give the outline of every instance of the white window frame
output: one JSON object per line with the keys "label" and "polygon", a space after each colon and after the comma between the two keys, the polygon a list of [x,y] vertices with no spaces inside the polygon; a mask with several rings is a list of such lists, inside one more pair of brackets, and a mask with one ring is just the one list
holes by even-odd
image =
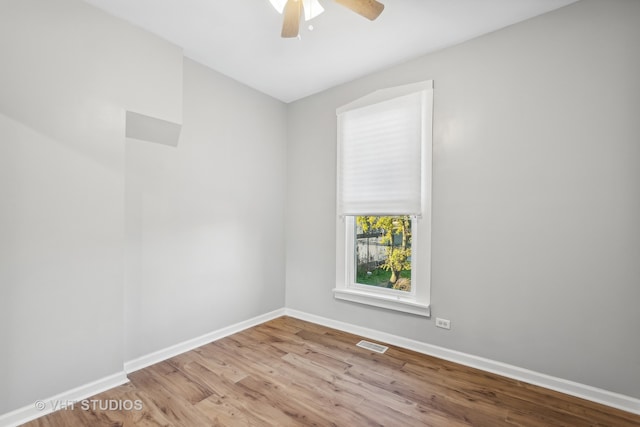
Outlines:
{"label": "white window frame", "polygon": [[[369,292],[391,297],[395,299],[402,298],[410,300],[416,298],[416,287],[412,285],[410,291],[405,291],[362,284],[356,282],[356,269],[357,265],[355,245],[356,238],[355,237],[357,229],[354,216],[345,216],[345,230],[347,234],[345,237],[345,255],[349,254],[353,254],[352,259],[346,259],[346,273],[345,282],[351,288],[357,291]],[[411,277],[412,284],[418,282],[418,272],[413,269],[413,259],[418,257],[419,252],[418,223],[418,217],[412,216],[411,233],[412,233],[411,250],[411,262],[412,266]]]}
{"label": "white window frame", "polygon": [[422,316],[430,317],[431,240],[431,201],[432,151],[433,81],[428,81],[408,85],[381,90],[359,99],[339,109],[338,113],[351,109],[358,108],[420,91],[427,91],[427,98],[424,106],[422,151],[422,206],[421,215],[412,219],[412,268],[411,291],[407,292],[355,283],[355,229],[355,216],[338,216],[336,226],[336,287],[332,290],[336,299],[344,300]]}

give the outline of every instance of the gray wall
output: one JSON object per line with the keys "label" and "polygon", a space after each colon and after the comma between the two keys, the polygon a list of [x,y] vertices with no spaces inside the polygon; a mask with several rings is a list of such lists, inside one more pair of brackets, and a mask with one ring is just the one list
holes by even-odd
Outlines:
{"label": "gray wall", "polygon": [[182,97],[182,53],[178,48],[78,1],[14,0],[0,3],[0,224],[0,339],[0,414],[122,371],[123,363],[124,133],[124,109],[128,108],[170,120],[179,119]]}
{"label": "gray wall", "polygon": [[184,122],[178,146],[174,147],[133,140],[127,140],[126,166],[127,273],[126,278],[126,360],[130,360],[230,325],[284,307],[284,227],[286,123],[286,108],[283,103],[246,87],[190,60],[184,60]]}
{"label": "gray wall", "polygon": [[[640,343],[638,339],[640,288],[640,78],[640,2],[631,0],[606,1],[584,0],[573,5],[465,43],[380,72],[289,105],[286,253],[287,307],[429,343],[640,398]],[[432,315],[452,320],[451,331],[436,329],[433,320],[335,300],[330,290],[335,286],[335,108],[377,89],[427,79],[434,79],[434,143],[432,277]]]}
{"label": "gray wall", "polygon": [[[286,105],[189,61],[184,62],[181,49],[77,0],[2,0],[0,8],[0,415],[22,407],[32,408],[35,399],[45,399],[121,372],[126,361],[284,306],[284,229]],[[125,110],[184,124],[178,148],[125,139]]]}

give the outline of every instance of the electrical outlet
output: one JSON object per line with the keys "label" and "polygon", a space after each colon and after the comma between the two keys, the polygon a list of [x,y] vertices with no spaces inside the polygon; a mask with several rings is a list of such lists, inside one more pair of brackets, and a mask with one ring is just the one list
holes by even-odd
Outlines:
{"label": "electrical outlet", "polygon": [[447,330],[451,329],[450,322],[448,319],[436,318],[436,327],[442,328]]}

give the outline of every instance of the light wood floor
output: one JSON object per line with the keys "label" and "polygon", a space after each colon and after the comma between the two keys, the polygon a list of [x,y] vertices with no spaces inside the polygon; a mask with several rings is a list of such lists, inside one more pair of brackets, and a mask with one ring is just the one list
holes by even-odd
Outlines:
{"label": "light wood floor", "polygon": [[640,426],[640,417],[587,401],[406,350],[392,347],[383,355],[355,347],[360,337],[287,317],[282,317],[183,354],[129,375],[131,382],[91,398],[98,401],[141,401],[142,410],[124,411],[83,410],[76,405],[75,410],[61,410],[27,424],[33,426],[288,426],[302,425],[325,426],[563,426]]}

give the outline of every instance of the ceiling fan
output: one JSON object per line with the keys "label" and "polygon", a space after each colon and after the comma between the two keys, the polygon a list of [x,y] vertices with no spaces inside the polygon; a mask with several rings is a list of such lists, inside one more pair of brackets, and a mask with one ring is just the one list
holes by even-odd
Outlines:
{"label": "ceiling fan", "polygon": [[[290,38],[297,37],[299,33],[300,17],[303,10],[307,21],[317,16],[324,11],[318,0],[270,0],[275,9],[284,16],[281,36],[284,38]],[[384,8],[383,4],[375,0],[334,0],[338,3],[366,18],[373,21],[381,14]]]}

